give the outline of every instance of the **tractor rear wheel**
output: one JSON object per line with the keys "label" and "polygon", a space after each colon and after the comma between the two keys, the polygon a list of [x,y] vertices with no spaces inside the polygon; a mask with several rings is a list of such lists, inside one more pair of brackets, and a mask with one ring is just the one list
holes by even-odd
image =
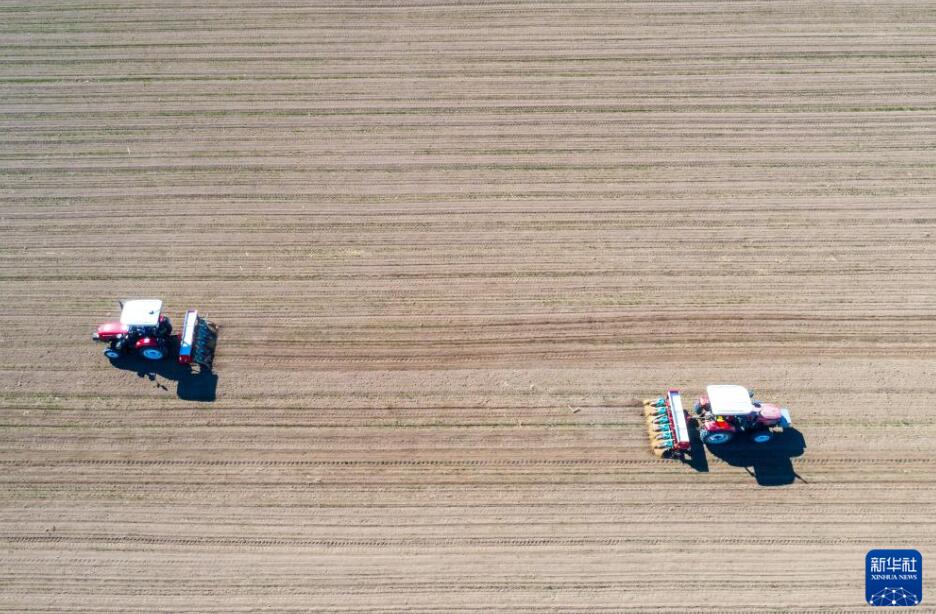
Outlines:
{"label": "tractor rear wheel", "polygon": [[163,358],[165,354],[162,349],[150,347],[142,349],[141,353],[143,357],[149,360],[159,360]]}
{"label": "tractor rear wheel", "polygon": [[726,443],[732,439],[733,433],[729,431],[710,431],[702,430],[700,433],[700,437],[703,443],[710,445],[720,445]]}
{"label": "tractor rear wheel", "polygon": [[754,434],[751,438],[753,442],[759,444],[763,444],[769,442],[773,437],[773,433],[770,431],[761,431]]}

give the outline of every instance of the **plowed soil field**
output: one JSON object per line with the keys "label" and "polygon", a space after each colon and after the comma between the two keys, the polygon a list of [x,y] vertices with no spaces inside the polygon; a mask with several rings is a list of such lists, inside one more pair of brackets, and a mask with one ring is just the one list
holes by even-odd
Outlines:
{"label": "plowed soil field", "polygon": [[[142,1],[113,4],[11,0],[0,12],[0,610],[45,612],[364,612],[864,611],[864,555],[871,548],[908,546],[936,560],[936,236],[936,14],[932,3],[913,1],[436,2]],[[652,457],[638,400],[678,386],[691,398],[710,383],[738,383],[790,408],[797,428],[766,448],[700,452],[691,464]],[[222,326],[214,376],[194,378],[167,364],[109,363],[88,337],[98,323],[117,316],[116,298],[162,298],[177,327],[186,308],[197,307]],[[922,607],[936,602],[930,570]]]}

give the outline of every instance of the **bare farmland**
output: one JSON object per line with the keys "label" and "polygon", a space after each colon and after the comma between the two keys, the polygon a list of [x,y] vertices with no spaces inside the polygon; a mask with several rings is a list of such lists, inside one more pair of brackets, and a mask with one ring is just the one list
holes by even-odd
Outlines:
{"label": "bare farmland", "polygon": [[[0,9],[0,546],[0,608],[13,611],[473,611],[477,612],[863,610],[863,554],[873,547],[912,547],[936,555],[936,434],[931,407],[936,389],[936,208],[936,24],[927,2],[427,2],[131,2],[7,2]],[[715,382],[744,384],[791,407],[802,441],[764,464],[710,454],[696,467],[653,459],[635,400],[677,385],[690,395]],[[197,306],[223,326],[215,380],[190,391],[163,371],[140,373],[112,368],[87,337],[121,297],[163,297],[172,316]]]}

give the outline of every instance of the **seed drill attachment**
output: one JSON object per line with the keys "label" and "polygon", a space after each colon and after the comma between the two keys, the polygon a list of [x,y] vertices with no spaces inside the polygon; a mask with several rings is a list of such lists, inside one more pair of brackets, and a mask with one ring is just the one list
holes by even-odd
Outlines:
{"label": "seed drill attachment", "polygon": [[680,394],[678,390],[669,390],[666,396],[654,400],[650,399],[644,401],[644,414],[646,419],[650,444],[654,454],[660,457],[674,458],[682,458],[691,447],[685,412],[683,408]]}
{"label": "seed drill attachment", "polygon": [[184,318],[180,342],[178,362],[182,365],[190,365],[197,364],[204,371],[211,371],[218,334],[217,325],[199,316],[197,310],[188,310]]}

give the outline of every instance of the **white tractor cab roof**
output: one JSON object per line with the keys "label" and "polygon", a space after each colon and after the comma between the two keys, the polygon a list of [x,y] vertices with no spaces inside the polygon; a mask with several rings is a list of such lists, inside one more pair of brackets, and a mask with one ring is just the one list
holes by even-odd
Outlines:
{"label": "white tractor cab roof", "polygon": [[756,411],[748,391],[745,387],[736,385],[709,385],[706,390],[712,413],[716,415],[727,416],[747,415]]}
{"label": "white tractor cab roof", "polygon": [[157,326],[161,312],[162,304],[162,300],[154,300],[146,299],[144,300],[134,300],[126,301],[123,305],[120,321],[122,325],[129,326],[150,327]]}

